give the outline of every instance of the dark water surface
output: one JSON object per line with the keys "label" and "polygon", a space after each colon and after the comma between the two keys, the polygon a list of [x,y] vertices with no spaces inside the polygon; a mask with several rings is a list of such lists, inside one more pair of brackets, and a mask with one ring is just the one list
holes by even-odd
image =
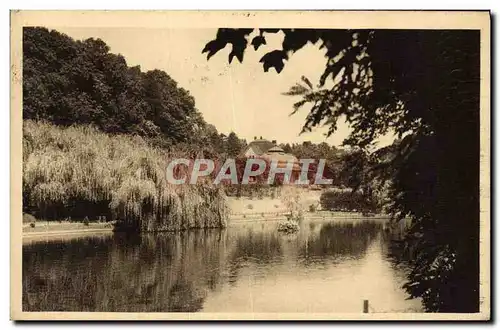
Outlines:
{"label": "dark water surface", "polygon": [[388,259],[387,242],[381,222],[362,220],[305,221],[298,233],[291,235],[276,232],[277,222],[236,223],[224,230],[204,230],[175,233],[150,234],[138,236],[118,234],[57,241],[28,243],[23,245],[23,311],[109,311],[132,312],[321,312],[362,313],[363,299],[369,299],[371,312],[421,312],[421,305],[419,300],[406,300],[407,296],[401,287],[405,280],[406,270]]}

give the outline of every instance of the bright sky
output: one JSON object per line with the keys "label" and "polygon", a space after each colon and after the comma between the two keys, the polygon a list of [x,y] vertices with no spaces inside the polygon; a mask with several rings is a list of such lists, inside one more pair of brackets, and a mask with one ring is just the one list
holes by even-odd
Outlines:
{"label": "bright sky", "polygon": [[[111,52],[123,55],[129,66],[140,65],[142,71],[157,69],[164,70],[184,88],[190,91],[196,101],[196,106],[203,115],[206,121],[216,126],[219,131],[226,134],[233,131],[250,142],[256,136],[278,141],[278,143],[310,141],[318,143],[325,141],[332,145],[339,146],[348,134],[348,126],[344,123],[338,124],[338,131],[327,140],[324,135],[328,128],[320,128],[310,133],[299,135],[309,109],[304,107],[298,114],[290,116],[293,104],[299,99],[282,95],[304,75],[315,84],[323,71],[325,63],[324,52],[316,46],[308,45],[291,57],[279,75],[273,69],[265,73],[259,60],[267,51],[279,48],[282,40],[282,34],[269,35],[266,46],[262,46],[257,52],[248,47],[242,65],[235,57],[232,64],[228,64],[229,45],[207,61],[201,51],[207,42],[215,37],[217,29],[99,28],[75,28],[48,26],[77,39],[100,38],[110,46]],[[384,139],[380,145],[385,145],[391,139]]]}

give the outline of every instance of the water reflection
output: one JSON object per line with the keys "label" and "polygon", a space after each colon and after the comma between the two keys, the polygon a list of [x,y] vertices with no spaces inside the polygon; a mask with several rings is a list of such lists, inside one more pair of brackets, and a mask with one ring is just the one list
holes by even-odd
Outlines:
{"label": "water reflection", "polygon": [[306,244],[301,244],[299,254],[306,260],[313,259],[317,261],[326,262],[335,259],[354,258],[354,259],[363,257],[369,245],[382,228],[380,223],[364,221],[363,222],[345,223],[328,223],[321,226],[317,233],[314,229],[319,226],[313,226],[306,238]]}
{"label": "water reflection", "polygon": [[379,303],[378,307],[385,310],[397,308],[401,311],[416,305],[409,306],[401,287],[405,272],[393,268],[385,256],[385,243],[381,236],[381,223],[367,221],[343,222],[303,222],[299,232],[293,235],[286,235],[276,232],[276,222],[246,223],[236,224],[225,230],[207,230],[135,236],[119,234],[102,238],[96,237],[59,242],[26,244],[23,248],[23,311],[102,311],[133,312],[192,312],[199,311],[222,312],[242,311],[267,312],[360,312],[360,302],[368,296]]}

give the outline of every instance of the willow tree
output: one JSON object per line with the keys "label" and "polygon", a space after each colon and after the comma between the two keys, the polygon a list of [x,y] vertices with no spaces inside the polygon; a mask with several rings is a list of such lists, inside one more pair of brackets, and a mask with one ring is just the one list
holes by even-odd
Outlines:
{"label": "willow tree", "polygon": [[346,120],[353,132],[344,140],[344,145],[367,149],[378,138],[390,132],[395,132],[400,141],[393,147],[393,156],[385,159],[378,165],[384,175],[392,179],[392,199],[391,212],[395,218],[411,217],[414,222],[409,236],[416,237],[418,255],[405,287],[412,297],[422,297],[426,310],[445,312],[473,312],[479,310],[479,100],[480,59],[479,30],[372,30],[292,29],[219,29],[214,40],[208,42],[203,50],[209,58],[230,44],[229,63],[236,57],[241,63],[249,44],[256,50],[265,45],[268,34],[283,33],[281,48],[268,50],[260,60],[266,73],[273,67],[278,74],[283,70],[288,59],[308,44],[316,44],[326,57],[324,70],[318,82],[314,84],[305,77],[290,89],[287,94],[302,97],[294,106],[294,112],[304,107],[310,108],[302,131],[308,131],[319,125],[329,125],[329,136],[336,131],[339,120]]}

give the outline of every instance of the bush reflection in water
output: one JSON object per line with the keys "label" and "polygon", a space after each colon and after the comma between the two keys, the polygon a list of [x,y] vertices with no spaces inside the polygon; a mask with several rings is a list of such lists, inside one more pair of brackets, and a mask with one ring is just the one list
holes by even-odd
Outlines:
{"label": "bush reflection in water", "polygon": [[135,236],[120,234],[104,237],[96,237],[58,242],[43,242],[23,245],[23,311],[105,311],[128,312],[192,312],[201,310],[205,299],[210,293],[221,289],[222,284],[237,281],[240,269],[251,263],[265,268],[290,262],[306,267],[311,263],[334,263],[345,258],[362,258],[372,240],[381,232],[381,223],[366,221],[355,222],[303,223],[299,232],[291,235],[277,233],[275,223],[238,224],[223,230],[201,230],[178,233],[166,233]]}

